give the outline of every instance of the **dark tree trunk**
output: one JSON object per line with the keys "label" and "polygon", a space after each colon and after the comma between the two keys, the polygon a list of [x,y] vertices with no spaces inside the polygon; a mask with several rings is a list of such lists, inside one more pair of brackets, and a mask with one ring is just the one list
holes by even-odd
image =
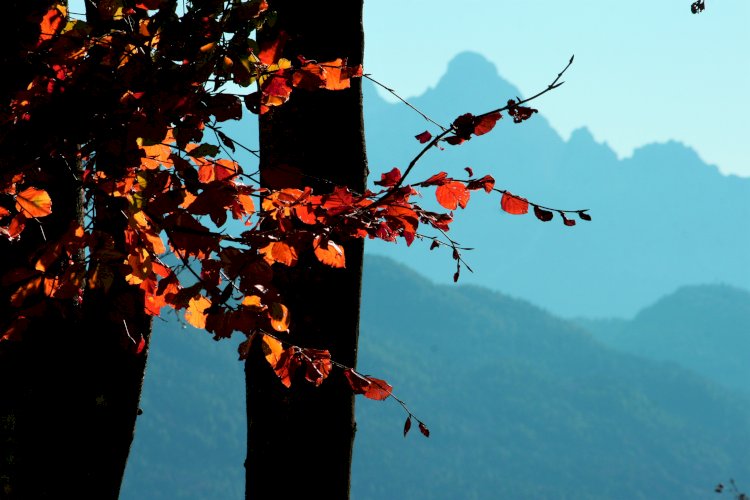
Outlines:
{"label": "dark tree trunk", "polygon": [[[318,493],[333,499],[349,498],[351,461],[355,428],[353,395],[340,370],[335,370],[319,388],[299,380],[289,390],[283,386],[263,357],[257,342],[246,363],[248,442],[246,469],[246,499],[301,498]],[[344,185],[357,192],[364,191],[367,174],[360,79],[352,79],[352,88],[342,91],[295,91],[289,102],[260,116],[261,179],[264,184],[273,188],[311,186],[317,194],[331,191],[335,185]],[[297,345],[330,350],[334,360],[353,367],[356,362],[359,321],[363,241],[344,242],[347,269],[332,269],[319,264],[311,252],[301,256],[296,267],[275,269],[275,283],[292,315],[290,340]],[[322,62],[346,57],[350,65],[361,64],[363,55],[362,1],[344,0],[325,3],[269,0],[270,7],[278,12],[278,23],[258,34],[260,41],[275,38],[281,30],[290,35],[284,50],[285,57],[292,59],[299,55]],[[302,180],[282,181],[288,168],[302,170]]]}
{"label": "dark tree trunk", "polygon": [[[16,340],[0,342],[0,498],[35,500],[65,498],[117,499],[133,437],[146,359],[146,349],[138,355],[128,334],[137,340],[149,337],[150,322],[139,307],[137,293],[120,278],[115,278],[109,293],[87,292],[83,307],[71,300],[30,299],[45,309],[40,317],[30,315],[29,328]],[[0,323],[7,325],[19,312],[9,302],[15,288],[3,278],[16,268],[33,268],[34,262],[49,242],[54,242],[74,223],[83,222],[83,205],[79,167],[61,159],[39,158],[39,151],[45,151],[49,141],[68,138],[58,150],[62,155],[74,153],[77,134],[87,126],[85,113],[81,111],[86,96],[71,93],[54,98],[44,111],[37,111],[30,122],[14,125],[4,124],[0,134],[0,175],[7,175],[10,167],[34,163],[39,173],[29,182],[48,191],[53,201],[53,214],[36,222],[30,220],[19,242],[0,241]],[[10,23],[18,32],[14,45],[5,47],[4,63],[19,69],[4,80],[1,99],[4,107],[36,70],[24,52],[38,37],[41,14],[55,1],[19,1],[7,7],[18,22]],[[123,221],[99,219],[100,230],[117,232]],[[27,301],[24,306],[35,306]]]}

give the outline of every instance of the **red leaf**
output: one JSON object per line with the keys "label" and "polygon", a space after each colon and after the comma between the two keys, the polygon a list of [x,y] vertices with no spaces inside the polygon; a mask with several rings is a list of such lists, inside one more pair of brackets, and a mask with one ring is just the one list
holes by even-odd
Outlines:
{"label": "red leaf", "polygon": [[145,339],[142,335],[140,339],[140,340],[135,349],[135,353],[137,354],[141,354],[142,353],[144,349],[146,344]]}
{"label": "red leaf", "polygon": [[355,394],[364,394],[369,386],[371,382],[365,378],[355,371],[350,368],[346,368],[344,371],[344,374],[348,381],[350,386]]}
{"label": "red leaf", "polygon": [[489,175],[486,175],[480,179],[476,179],[471,181],[466,185],[469,190],[484,189],[488,194],[493,190],[495,183],[494,178]]}
{"label": "red leaf", "polygon": [[415,136],[415,137],[419,142],[423,144],[431,140],[432,139],[432,135],[429,131],[425,131],[421,133]]}
{"label": "red leaf", "polygon": [[454,210],[459,206],[465,208],[470,198],[470,192],[463,183],[456,181],[452,181],[439,186],[436,190],[436,197],[441,206],[450,210]]}
{"label": "red leaf", "polygon": [[459,145],[463,143],[466,139],[463,138],[455,135],[451,136],[449,136],[444,139],[444,141],[452,145]]}
{"label": "red leaf", "polygon": [[560,214],[562,217],[563,221],[566,226],[574,226],[576,225],[576,221],[572,219],[568,219],[565,215],[564,212],[560,212]]}
{"label": "red leaf", "polygon": [[301,351],[305,356],[304,360],[306,365],[305,378],[316,386],[319,386],[331,372],[333,366],[329,350],[321,350],[308,348]]}
{"label": "red leaf", "polygon": [[364,396],[370,399],[377,400],[385,400],[391,395],[392,391],[392,386],[385,381],[380,379],[375,378],[370,376],[365,376],[371,383],[368,387],[367,391],[364,394]]}
{"label": "red leaf", "polygon": [[402,175],[399,169],[394,167],[391,171],[387,173],[381,174],[381,178],[379,181],[375,181],[375,185],[380,185],[386,187],[391,187],[397,184],[400,180]]}
{"label": "red leaf", "polygon": [[440,172],[435,174],[426,180],[418,184],[424,186],[437,185],[441,185],[445,184],[451,180],[447,177],[447,172]]}
{"label": "red leaf", "polygon": [[408,416],[405,422],[403,432],[405,438],[411,427],[411,416]]}
{"label": "red leaf", "polygon": [[509,106],[508,112],[513,118],[514,123],[520,123],[525,120],[531,117],[533,113],[537,113],[539,111],[536,109],[522,106],[518,106],[514,100],[510,100],[507,102],[508,108]]}
{"label": "red leaf", "polygon": [[534,208],[534,213],[537,218],[542,221],[545,222],[551,221],[553,217],[553,213],[549,211],[543,209],[535,205]]}
{"label": "red leaf", "polygon": [[393,387],[383,380],[378,379],[370,376],[364,376],[350,368],[344,370],[345,376],[355,394],[362,394],[369,399],[378,400],[386,400],[391,394]]}
{"label": "red leaf", "polygon": [[501,208],[509,214],[517,215],[526,214],[528,211],[529,202],[525,199],[514,195],[508,192],[504,192],[501,201]]}
{"label": "red leaf", "polygon": [[474,128],[473,133],[478,136],[487,133],[493,129],[497,121],[501,119],[502,115],[498,112],[494,112],[486,115],[482,115],[474,118]]}
{"label": "red leaf", "polygon": [[140,2],[136,3],[135,7],[146,10],[155,10],[160,8],[164,0],[141,0]]}
{"label": "red leaf", "polygon": [[454,120],[452,127],[455,131],[455,135],[459,138],[466,140],[470,139],[471,134],[474,132],[475,124],[475,116],[470,113],[465,113]]}
{"label": "red leaf", "polygon": [[428,437],[430,436],[430,432],[428,428],[421,422],[419,422],[419,428],[420,432],[426,437]]}
{"label": "red leaf", "polygon": [[583,220],[587,221],[591,221],[592,219],[590,215],[585,212],[587,211],[583,210],[578,212],[577,212],[579,217]]}
{"label": "red leaf", "polygon": [[470,167],[465,167],[466,172],[467,172],[470,177],[473,177],[473,169]]}

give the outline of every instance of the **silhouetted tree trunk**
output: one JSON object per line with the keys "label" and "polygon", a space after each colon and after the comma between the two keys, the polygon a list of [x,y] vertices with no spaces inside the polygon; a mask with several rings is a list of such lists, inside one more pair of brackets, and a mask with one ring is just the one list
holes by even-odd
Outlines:
{"label": "silhouetted tree trunk", "polygon": [[[248,442],[246,469],[246,497],[251,499],[280,498],[303,498],[317,493],[333,499],[349,498],[350,470],[355,429],[353,394],[340,370],[335,370],[319,388],[299,380],[288,389],[282,385],[256,344],[246,363]],[[367,174],[360,79],[352,79],[352,88],[342,91],[313,91],[295,90],[289,102],[260,116],[261,182],[275,188],[311,186],[317,194],[332,191],[334,185],[344,185],[358,192],[364,191]],[[319,264],[311,252],[301,256],[296,267],[275,269],[275,281],[292,316],[290,340],[298,345],[330,350],[333,359],[352,367],[356,362],[359,321],[363,240],[345,243],[346,269],[332,269]],[[345,57],[350,65],[361,64],[363,54],[362,1],[344,0],[325,3],[276,0],[268,3],[279,14],[274,28],[263,28],[258,41],[276,38],[281,30],[289,35],[284,51],[285,57],[292,59],[299,55],[322,62]],[[278,181],[287,167],[304,173],[298,182]]]}
{"label": "silhouetted tree trunk", "polygon": [[[146,359],[146,349],[138,355],[132,340],[149,339],[150,321],[137,300],[139,292],[125,282],[124,277],[116,273],[107,294],[100,290],[86,291],[83,306],[75,300],[32,299],[24,304],[29,310],[29,326],[18,339],[0,343],[0,497],[4,499],[51,499],[66,498],[117,499],[134,431]],[[74,223],[83,223],[84,211],[79,166],[62,158],[73,158],[78,131],[83,138],[98,104],[89,100],[84,87],[79,90],[58,94],[28,122],[15,124],[3,122],[0,132],[0,167],[20,162],[37,166],[35,177],[27,179],[31,185],[47,190],[53,199],[53,214],[36,222],[30,219],[20,241],[12,242],[0,237],[0,322],[7,325],[19,311],[9,301],[17,286],[7,274],[18,268],[33,269],[35,261],[51,241],[56,241]],[[49,7],[60,2],[15,0],[4,8],[14,19],[5,24],[17,35],[3,49],[4,67],[15,69],[3,77],[2,106],[7,106],[16,91],[23,89],[31,76],[40,70],[28,53],[39,36],[39,20]],[[96,230],[121,235],[125,222],[116,205],[97,203]],[[38,151],[49,150],[41,145],[64,136],[70,140],[59,142],[59,158],[38,158]],[[41,316],[32,315],[34,307],[44,308]],[[113,240],[113,251],[121,247],[121,241]],[[91,80],[91,85],[101,85],[100,81]],[[79,253],[73,260],[85,258]],[[65,265],[60,261],[51,265]]]}

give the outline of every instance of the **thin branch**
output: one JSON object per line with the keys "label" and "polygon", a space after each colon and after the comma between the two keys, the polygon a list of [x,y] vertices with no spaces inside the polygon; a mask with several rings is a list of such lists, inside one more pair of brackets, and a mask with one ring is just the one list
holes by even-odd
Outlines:
{"label": "thin branch", "polygon": [[448,129],[432,119],[423,112],[404,99],[391,88],[376,80],[369,74],[363,74],[362,77],[366,78],[390,93],[403,103],[413,110],[429,122],[439,127],[439,128],[444,131]]}

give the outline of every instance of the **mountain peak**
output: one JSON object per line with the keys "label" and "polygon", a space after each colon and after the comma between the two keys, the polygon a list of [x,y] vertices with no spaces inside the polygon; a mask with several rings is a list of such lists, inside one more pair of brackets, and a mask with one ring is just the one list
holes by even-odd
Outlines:
{"label": "mountain peak", "polygon": [[[505,103],[508,99],[520,96],[520,92],[517,88],[501,77],[495,64],[477,52],[464,51],[457,54],[448,64],[446,72],[435,87],[428,90],[422,97],[432,94],[438,94],[450,109],[448,116],[471,111],[482,112]],[[455,96],[461,96],[460,102],[455,103],[458,107],[454,109],[452,103],[456,101]]]}

